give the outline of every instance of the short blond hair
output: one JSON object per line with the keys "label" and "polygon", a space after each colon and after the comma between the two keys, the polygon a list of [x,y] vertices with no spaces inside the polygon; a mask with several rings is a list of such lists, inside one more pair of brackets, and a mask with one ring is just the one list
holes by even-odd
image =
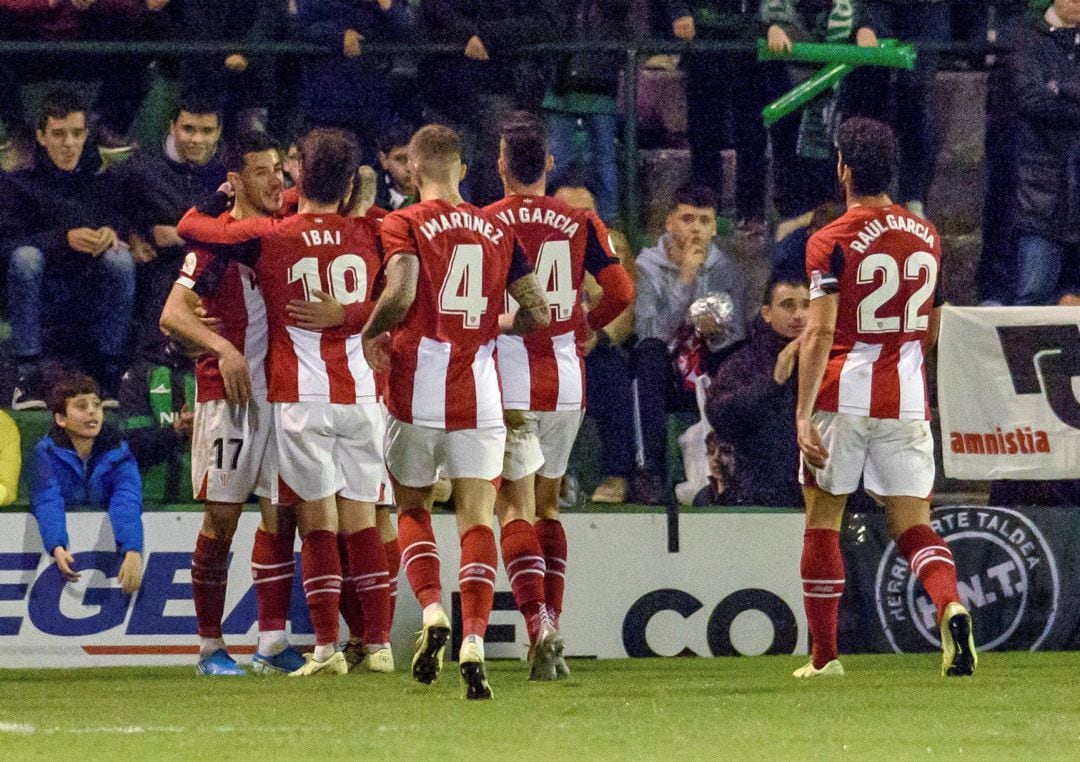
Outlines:
{"label": "short blond hair", "polygon": [[409,157],[422,177],[434,180],[443,181],[450,179],[450,170],[455,161],[460,162],[462,157],[462,141],[460,135],[450,127],[440,124],[429,124],[420,128],[411,138],[408,148]]}

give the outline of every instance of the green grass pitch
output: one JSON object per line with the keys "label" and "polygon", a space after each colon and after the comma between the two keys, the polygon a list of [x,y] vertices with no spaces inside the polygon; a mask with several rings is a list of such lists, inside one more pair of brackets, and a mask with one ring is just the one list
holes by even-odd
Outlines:
{"label": "green grass pitch", "polygon": [[527,684],[525,663],[504,661],[488,665],[495,701],[464,702],[455,664],[449,663],[433,688],[411,683],[404,668],[394,675],[353,674],[334,678],[195,678],[192,668],[49,670],[0,670],[0,757],[4,759],[130,760],[455,759],[715,759],[1071,759],[1080,759],[1080,653],[991,653],[982,656],[977,674],[971,679],[942,679],[934,655],[845,656],[846,678],[800,682],[789,675],[804,659],[793,657],[571,661],[572,678],[560,683]]}

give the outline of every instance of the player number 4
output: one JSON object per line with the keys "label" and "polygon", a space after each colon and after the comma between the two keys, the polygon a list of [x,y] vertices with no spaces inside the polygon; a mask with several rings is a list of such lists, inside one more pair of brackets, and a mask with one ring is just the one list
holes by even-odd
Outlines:
{"label": "player number 4", "polygon": [[[544,290],[555,320],[565,321],[571,318],[578,299],[578,293],[573,284],[570,242],[566,240],[549,240],[542,245],[539,251],[535,268],[535,274],[539,283]],[[515,300],[507,292],[506,297],[506,312],[514,312],[518,306]]]}
{"label": "player number 4", "polygon": [[463,327],[467,329],[476,329],[480,327],[481,318],[487,310],[488,300],[483,294],[483,247],[478,244],[457,244],[453,250],[447,272],[439,296],[439,311],[445,314],[462,316]]}
{"label": "player number 4", "polygon": [[[858,268],[857,281],[861,284],[871,284],[881,279],[880,285],[860,302],[857,312],[858,329],[859,333],[894,333],[900,331],[902,321],[904,332],[926,331],[930,320],[927,315],[920,314],[923,307],[933,293],[938,273],[938,262],[929,252],[916,251],[904,259],[903,274],[900,273],[900,266],[892,256],[879,253],[869,255],[862,260]],[[926,275],[921,286],[908,297],[903,312],[903,317],[896,315],[879,315],[880,309],[900,291],[901,281],[918,281]]]}

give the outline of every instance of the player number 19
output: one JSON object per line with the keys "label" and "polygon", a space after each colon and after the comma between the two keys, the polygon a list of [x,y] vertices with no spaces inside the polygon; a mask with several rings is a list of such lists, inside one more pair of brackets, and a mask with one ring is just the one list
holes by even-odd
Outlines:
{"label": "player number 19", "polygon": [[[902,276],[896,259],[886,254],[878,253],[869,255],[860,262],[856,280],[861,284],[872,284],[881,276],[880,285],[859,303],[857,312],[858,332],[863,333],[892,333],[900,331],[903,320],[903,332],[925,331],[928,327],[928,316],[919,314],[922,308],[933,293],[938,273],[938,263],[931,253],[918,251],[909,255],[904,261]],[[909,296],[903,310],[903,317],[896,315],[878,315],[880,309],[900,291],[901,280],[916,281],[922,278],[925,272],[925,280],[920,287]]]}
{"label": "player number 19", "polygon": [[344,305],[363,301],[367,287],[367,272],[365,259],[356,254],[343,254],[330,261],[326,268],[327,288],[323,287],[319,269],[319,260],[315,257],[305,257],[294,263],[288,270],[289,283],[300,281],[304,287],[305,301],[315,301],[314,290],[326,291],[336,300]]}

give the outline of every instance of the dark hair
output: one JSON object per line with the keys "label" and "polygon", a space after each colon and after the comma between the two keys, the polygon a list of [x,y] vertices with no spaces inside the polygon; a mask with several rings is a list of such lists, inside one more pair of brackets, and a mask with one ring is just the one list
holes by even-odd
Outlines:
{"label": "dark hair", "polygon": [[394,119],[380,132],[377,142],[377,148],[380,153],[390,153],[394,148],[401,147],[407,147],[415,131],[412,126],[399,119]]}
{"label": "dark hair", "polygon": [[241,172],[245,165],[245,157],[249,154],[278,149],[279,147],[273,139],[267,133],[260,131],[246,130],[238,133],[235,137],[226,147],[223,158],[226,170],[230,172]]}
{"label": "dark hair", "polygon": [[700,184],[688,183],[677,189],[673,197],[671,208],[673,210],[680,205],[685,205],[697,208],[709,208],[716,211],[719,205],[717,197],[714,191],[708,187]]}
{"label": "dark hair", "polygon": [[346,194],[350,182],[354,177],[360,163],[360,148],[355,138],[344,130],[328,128],[317,128],[310,131],[302,140],[300,145],[301,159],[301,175],[300,188],[303,196],[320,204],[330,204],[340,202]]}
{"label": "dark hair", "polygon": [[217,100],[198,92],[189,92],[182,95],[173,113],[171,121],[175,123],[181,112],[197,115],[214,114],[220,126],[222,115],[221,105]]}
{"label": "dark hair", "polygon": [[807,227],[810,234],[814,233],[828,225],[844,214],[844,207],[840,203],[833,201],[827,201],[816,207],[812,212],[810,220]]}
{"label": "dark hair", "polygon": [[38,129],[44,131],[49,118],[62,119],[74,113],[86,113],[88,109],[86,104],[80,94],[73,90],[65,88],[57,88],[46,93],[41,104],[41,112],[38,123]]}
{"label": "dark hair", "polygon": [[72,398],[81,395],[91,393],[100,396],[99,386],[93,378],[83,373],[70,371],[62,372],[50,388],[47,397],[48,408],[55,414],[66,415],[67,401]]}
{"label": "dark hair", "polygon": [[776,290],[779,286],[784,285],[795,287],[808,288],[808,283],[805,278],[801,278],[789,273],[777,274],[770,278],[763,292],[762,304],[765,306],[771,305],[774,294]]}
{"label": "dark hair", "polygon": [[849,167],[851,174],[851,189],[854,194],[864,196],[874,196],[886,193],[895,173],[897,147],[894,133],[887,124],[860,116],[846,120],[838,129],[836,142],[841,164]]}
{"label": "dark hair", "polygon": [[504,154],[510,175],[520,183],[527,185],[537,182],[544,174],[548,152],[547,145],[547,131],[544,123],[537,115],[524,111],[519,111],[512,113],[502,127],[501,136],[505,146]]}

